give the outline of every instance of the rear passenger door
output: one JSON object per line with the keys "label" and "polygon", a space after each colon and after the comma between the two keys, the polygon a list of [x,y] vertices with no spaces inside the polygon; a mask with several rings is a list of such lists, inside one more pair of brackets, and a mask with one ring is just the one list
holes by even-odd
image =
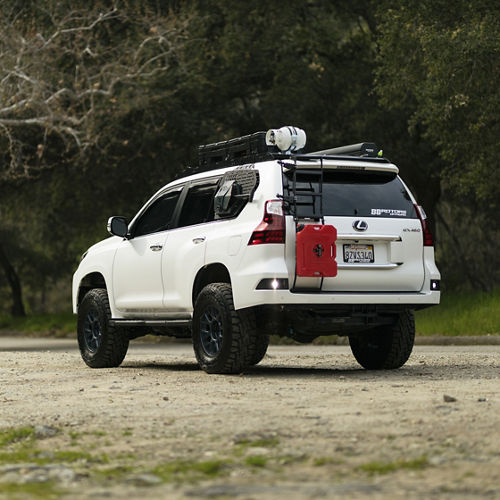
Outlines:
{"label": "rear passenger door", "polygon": [[202,268],[205,262],[206,243],[218,224],[214,220],[214,196],[217,189],[219,178],[212,178],[194,182],[189,185],[183,194],[182,205],[176,227],[170,233],[162,258],[162,276],[164,287],[163,305],[170,312],[186,313],[192,311],[192,293],[193,283],[198,270]]}

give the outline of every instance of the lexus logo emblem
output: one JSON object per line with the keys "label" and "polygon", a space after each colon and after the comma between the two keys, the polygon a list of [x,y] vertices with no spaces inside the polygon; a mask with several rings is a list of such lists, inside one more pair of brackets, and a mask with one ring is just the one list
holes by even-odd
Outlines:
{"label": "lexus logo emblem", "polygon": [[357,220],[353,222],[352,227],[357,231],[366,231],[368,227],[368,225],[366,221],[361,220]]}

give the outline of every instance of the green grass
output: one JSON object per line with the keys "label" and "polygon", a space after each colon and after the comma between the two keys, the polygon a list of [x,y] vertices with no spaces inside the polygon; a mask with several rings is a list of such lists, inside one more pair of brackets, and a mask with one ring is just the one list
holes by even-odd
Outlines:
{"label": "green grass", "polygon": [[18,484],[16,483],[0,483],[0,494],[2,497],[14,500],[19,499],[19,500],[28,498],[40,500],[50,500],[60,498],[62,492],[58,489],[53,481],[49,481],[41,483],[39,482],[33,483]]}
{"label": "green grass", "polygon": [[96,456],[84,451],[66,450],[43,451],[38,448],[38,441],[33,427],[22,427],[18,428],[9,428],[0,430],[0,465],[24,463],[28,462],[43,465],[54,463],[67,463],[84,462],[93,463],[106,464],[110,461],[107,456],[103,454]]}
{"label": "green grass", "polygon": [[0,448],[2,448],[12,444],[24,441],[33,441],[34,437],[34,431],[33,427],[23,427],[19,428],[9,429],[4,429],[0,430]]}
{"label": "green grass", "polygon": [[0,330],[4,330],[10,332],[17,332],[27,334],[38,334],[49,335],[52,337],[66,337],[69,335],[74,335],[76,331],[76,316],[71,312],[62,312],[50,314],[31,314],[24,318],[17,318],[7,315],[0,316]]}
{"label": "green grass", "polygon": [[441,304],[421,311],[416,311],[416,333],[423,335],[447,335],[451,336],[470,335],[500,335],[500,288],[491,293],[473,292],[444,292],[441,296]]}
{"label": "green grass", "polygon": [[421,470],[429,466],[427,458],[424,456],[411,460],[402,460],[391,462],[381,462],[375,461],[364,464],[358,467],[359,471],[365,472],[371,475],[381,475],[386,474],[400,470]]}
{"label": "green grass", "polygon": [[196,461],[192,460],[178,460],[176,461],[170,461],[159,465],[152,470],[152,473],[160,478],[163,482],[173,482],[194,481],[202,479],[214,478],[227,475],[229,466],[231,462],[227,460]]}
{"label": "green grass", "polygon": [[268,458],[261,456],[249,456],[245,458],[245,464],[252,467],[262,468],[266,466],[268,462]]}

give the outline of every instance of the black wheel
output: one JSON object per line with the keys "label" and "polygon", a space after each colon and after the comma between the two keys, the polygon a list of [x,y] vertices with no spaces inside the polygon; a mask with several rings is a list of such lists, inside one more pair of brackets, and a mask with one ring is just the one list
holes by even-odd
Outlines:
{"label": "black wheel", "polygon": [[222,374],[239,373],[250,364],[250,358],[253,351],[250,349],[251,339],[255,332],[255,318],[252,311],[235,311],[233,303],[231,286],[226,283],[214,283],[205,286],[196,299],[194,310],[192,333],[193,345],[197,360],[201,368],[208,373],[217,373]]}
{"label": "black wheel", "polygon": [[374,370],[383,369],[395,369],[400,367],[405,364],[411,354],[414,343],[415,331],[414,312],[410,310],[406,310],[397,317],[396,323],[392,326],[380,327],[360,336],[350,336],[349,341],[352,352],[359,364],[365,368]]}
{"label": "black wheel", "polygon": [[129,341],[125,332],[108,324],[111,316],[107,291],[103,289],[92,289],[85,295],[79,307],[77,330],[79,347],[82,358],[89,367],[96,368],[116,367],[120,365],[128,350]]}
{"label": "black wheel", "polygon": [[267,351],[269,344],[269,334],[259,333],[253,336],[253,341],[250,346],[249,361],[249,366],[257,365],[264,357]]}

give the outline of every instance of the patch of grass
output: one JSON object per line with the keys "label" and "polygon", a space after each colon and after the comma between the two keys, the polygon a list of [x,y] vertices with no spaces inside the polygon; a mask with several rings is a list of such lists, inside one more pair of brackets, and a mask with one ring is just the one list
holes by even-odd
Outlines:
{"label": "patch of grass", "polygon": [[231,462],[227,460],[195,461],[184,460],[166,462],[155,467],[151,472],[156,475],[165,482],[172,482],[193,481],[203,479],[214,478],[227,475],[228,471],[228,466]]}
{"label": "patch of grass", "polygon": [[313,465],[317,467],[319,467],[329,465],[339,465],[345,462],[341,459],[337,459],[332,457],[318,457],[313,460]]}
{"label": "patch of grass", "polygon": [[303,454],[299,455],[293,455],[289,454],[291,455],[280,455],[276,457],[276,459],[279,465],[285,465],[283,466],[294,464],[298,464],[306,462],[309,459],[307,455]]}
{"label": "patch of grass", "polygon": [[60,450],[50,451],[38,449],[36,436],[33,427],[21,427],[19,428],[4,429],[0,431],[0,464],[15,464],[28,462],[40,465],[44,465],[52,463],[71,463],[82,461],[97,463],[108,463],[109,459],[106,455],[102,454],[98,456],[92,455],[90,453],[77,450]]}
{"label": "patch of grass", "polygon": [[0,452],[0,464],[16,464],[29,462],[41,465],[56,463],[72,463],[80,461],[99,463],[108,463],[109,459],[106,455],[96,456],[90,455],[89,453],[76,451],[62,451],[46,452],[30,446],[23,446],[16,450]]}
{"label": "patch of grass", "polygon": [[24,318],[17,318],[7,315],[0,316],[0,330],[5,330],[11,332],[16,332],[28,334],[32,334],[45,335],[53,337],[64,337],[73,336],[76,331],[76,316],[70,311],[47,314],[30,314]]}
{"label": "patch of grass", "polygon": [[245,458],[245,464],[249,466],[258,468],[262,468],[266,466],[268,462],[268,458],[261,456],[250,456]]}
{"label": "patch of grass", "polygon": [[23,448],[19,450],[9,451],[4,451],[0,452],[0,465],[5,464],[15,464],[29,462],[39,464],[41,465],[50,462],[50,460],[46,458],[36,458],[42,451],[35,449],[30,449]]}
{"label": "patch of grass", "polygon": [[441,304],[433,307],[416,312],[416,330],[419,335],[431,335],[435,334],[452,336],[463,335],[500,335],[500,288],[490,293],[478,292],[443,292],[441,298]]}
{"label": "patch of grass", "polygon": [[120,480],[130,475],[136,471],[136,470],[133,466],[122,465],[96,470],[93,471],[96,476],[103,479],[108,480]]}
{"label": "patch of grass", "polygon": [[125,429],[122,433],[122,435],[125,437],[134,435],[133,434],[133,433],[132,429]]}
{"label": "patch of grass", "polygon": [[62,492],[56,488],[54,482],[50,481],[42,483],[27,483],[23,484],[11,483],[0,483],[0,495],[5,495],[5,497],[13,500],[16,499],[20,499],[31,498],[43,500],[49,500],[59,498]]}
{"label": "patch of grass", "polygon": [[279,445],[279,439],[276,437],[261,437],[254,439],[247,438],[243,437],[243,438],[236,439],[235,444],[242,446],[247,448],[252,447],[273,448]]}
{"label": "patch of grass", "polygon": [[400,470],[421,470],[427,467],[429,463],[426,456],[410,460],[402,460],[391,462],[384,462],[374,461],[362,465],[357,468],[360,471],[368,473],[370,475],[379,475],[386,474]]}
{"label": "patch of grass", "polygon": [[11,444],[27,440],[31,441],[35,438],[34,427],[19,427],[21,428],[7,429],[0,430],[0,447],[5,447]]}
{"label": "patch of grass", "polygon": [[80,461],[106,463],[110,462],[107,456],[103,455],[96,457],[88,453],[79,451],[54,451],[54,458],[50,461],[55,462],[59,462],[68,463]]}

